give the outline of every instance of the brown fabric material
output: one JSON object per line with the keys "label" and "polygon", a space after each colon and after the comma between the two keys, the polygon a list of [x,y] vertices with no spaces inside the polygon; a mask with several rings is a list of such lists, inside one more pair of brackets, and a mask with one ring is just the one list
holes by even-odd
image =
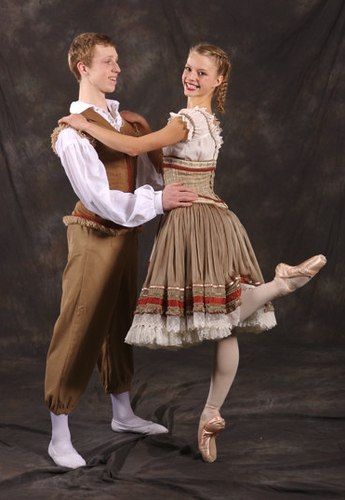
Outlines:
{"label": "brown fabric material", "polygon": [[[120,152],[114,150],[101,143],[93,138],[93,144],[101,161],[104,164],[110,189],[133,193],[135,189],[136,169],[136,157],[131,157]],[[86,219],[91,220],[97,219],[96,222],[102,226],[111,227],[112,222],[102,218],[86,208],[82,202],[78,201],[72,213]],[[115,131],[108,121],[90,107],[81,114],[90,121],[108,130]],[[137,128],[124,120],[120,133],[133,136],[138,136]]]}
{"label": "brown fabric material", "polygon": [[191,188],[198,194],[198,198],[193,203],[201,203],[212,204],[224,208],[228,208],[227,204],[216,195],[214,191],[214,184],[216,164],[216,160],[200,161],[192,161],[171,157],[164,157],[163,164],[163,176],[165,185],[177,182],[181,182],[187,187]]}
{"label": "brown fabric material", "polygon": [[68,246],[68,261],[63,275],[61,309],[54,331],[47,357],[45,388],[45,400],[51,411],[57,414],[69,413],[74,409],[86,387],[95,365],[98,364],[104,389],[108,393],[119,393],[129,390],[133,373],[132,350],[123,340],[131,324],[136,297],[137,237],[136,232],[130,232],[114,237],[108,236],[84,226],[74,224],[67,228]]}
{"label": "brown fabric material", "polygon": [[208,340],[216,341],[238,332],[260,333],[277,326],[272,304],[265,304],[242,322],[240,318],[240,306],[247,290],[263,283],[263,277],[246,231],[234,213],[226,209],[210,204],[194,203],[191,207],[179,208],[168,213],[164,218],[156,239],[147,276],[139,298],[132,325],[125,339],[130,345],[143,346],[154,349],[158,348],[171,349],[186,347]]}
{"label": "brown fabric material", "polygon": [[[99,157],[105,167],[107,177],[110,189],[133,193],[135,189],[136,177],[136,170],[137,158],[129,156],[123,153],[114,150],[108,147],[87,134],[77,131],[83,137],[87,137],[96,150]],[[123,227],[101,217],[86,208],[79,199],[71,215],[79,218],[72,221],[68,217],[64,221],[66,225],[78,223],[82,223],[82,218],[95,222],[94,228],[108,234],[110,232],[103,228],[119,229]],[[112,125],[92,108],[89,108],[81,114],[91,122],[109,130],[114,131]],[[136,123],[132,124],[124,120],[120,132],[126,135],[137,136],[141,134]],[[55,153],[55,146],[59,133],[68,125],[62,124],[54,129],[51,138],[52,147]]]}
{"label": "brown fabric material", "polygon": [[[123,153],[114,150],[96,140],[95,143],[95,148],[101,161],[104,163],[109,184],[110,189],[116,189],[125,192],[134,192],[135,187],[136,169],[136,157],[131,157]],[[89,108],[81,114],[90,121],[108,130],[114,131],[114,129],[104,118],[91,108]],[[138,135],[137,129],[131,124],[123,120],[123,125],[121,128],[120,133],[127,135],[136,136]]]}
{"label": "brown fabric material", "polygon": [[137,314],[148,313],[183,316],[192,312],[219,313],[230,313],[240,304],[241,282],[258,285],[264,281],[254,252],[245,229],[233,212],[211,205],[193,203],[192,207],[177,209],[167,214],[158,233],[147,276],[136,309]]}
{"label": "brown fabric material", "polygon": [[63,216],[63,223],[67,226],[74,224],[80,224],[80,225],[94,229],[108,235],[115,236],[129,232],[138,232],[142,231],[142,226],[130,228],[112,223],[111,221],[107,221],[99,217],[91,218],[85,216],[74,211],[75,215]]}

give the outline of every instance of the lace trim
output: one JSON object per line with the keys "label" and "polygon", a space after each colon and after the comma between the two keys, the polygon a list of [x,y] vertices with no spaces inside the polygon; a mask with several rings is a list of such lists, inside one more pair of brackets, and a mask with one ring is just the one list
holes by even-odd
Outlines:
{"label": "lace trim", "polygon": [[236,309],[240,303],[241,290],[240,277],[236,277],[233,281],[226,284],[215,287],[214,284],[195,284],[183,288],[170,286],[166,287],[157,286],[152,284],[148,287],[143,287],[137,303],[136,314],[156,314],[164,316],[173,315],[183,317],[197,312],[214,314],[218,313],[227,314]]}
{"label": "lace trim", "polygon": [[117,229],[109,228],[97,222],[77,216],[70,215],[63,217],[63,222],[66,226],[76,224],[96,230],[106,234],[110,236],[116,236],[124,234],[130,232],[134,231],[138,231],[138,227],[130,228],[125,228]]}
{"label": "lace trim", "polygon": [[206,108],[197,106],[193,108],[199,111],[205,117],[208,126],[209,132],[214,142],[215,146],[215,152],[214,157],[216,158],[223,143],[224,142],[221,133],[222,133],[222,129],[219,122],[216,118],[214,114],[209,113]]}
{"label": "lace trim", "polygon": [[174,349],[200,343],[206,340],[218,340],[227,337],[232,334],[232,330],[236,327],[236,330],[257,333],[268,330],[276,326],[276,319],[273,311],[266,311],[262,308],[257,311],[250,317],[241,323],[239,319],[240,317],[240,307],[229,314],[211,314],[195,313],[187,317],[165,316],[154,314],[139,314],[135,315],[132,325],[125,339],[125,342],[132,345],[148,347],[153,349],[158,348],[170,348]]}
{"label": "lace trim", "polygon": [[[195,310],[183,315],[158,314],[157,311],[136,313],[131,327],[126,337],[125,343],[152,348],[162,347],[167,348],[177,348],[200,343],[205,340],[217,340],[231,335],[233,328],[240,332],[260,333],[276,326],[276,320],[273,307],[271,302],[259,309],[244,321],[240,322],[240,302],[236,301],[234,310],[224,310],[220,313],[207,311],[202,312]],[[201,284],[193,287],[211,287],[216,290],[224,288],[223,285]],[[244,293],[256,285],[241,282],[241,289]],[[192,288],[168,287],[172,291],[185,291]]]}
{"label": "lace trim", "polygon": [[183,113],[178,113],[170,112],[170,117],[168,121],[169,124],[174,118],[180,118],[182,121],[186,126],[188,133],[188,134],[187,138],[183,141],[180,142],[187,142],[191,140],[192,140],[196,127],[195,123],[191,117],[187,114]]}
{"label": "lace trim", "polygon": [[214,142],[215,146],[215,152],[214,157],[216,158],[223,142],[222,133],[222,129],[219,122],[214,115],[208,112],[206,108],[197,106],[193,108],[185,108],[179,111],[178,113],[170,112],[170,117],[168,123],[173,119],[179,116],[185,124],[186,123],[188,131],[188,136],[186,140],[180,142],[185,142],[189,141],[193,138],[194,132],[196,129],[196,124],[192,116],[195,110],[200,112],[204,117],[207,122],[208,129],[211,136]]}
{"label": "lace trim", "polygon": [[[62,130],[66,128],[71,128],[66,124],[62,124],[60,125],[54,129],[51,135],[51,147],[54,152],[56,155],[58,154],[56,150],[56,143],[59,135]],[[96,141],[96,140],[88,135],[81,131],[75,130],[77,134],[84,138],[88,139],[91,144],[91,145],[95,147]]]}

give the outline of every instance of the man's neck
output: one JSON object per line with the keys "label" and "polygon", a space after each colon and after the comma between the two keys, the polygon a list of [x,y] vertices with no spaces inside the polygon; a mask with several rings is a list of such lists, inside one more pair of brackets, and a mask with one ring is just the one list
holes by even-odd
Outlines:
{"label": "man's neck", "polygon": [[95,106],[105,110],[107,110],[107,104],[105,94],[94,87],[89,85],[85,85],[83,81],[80,82],[79,95],[79,100]]}

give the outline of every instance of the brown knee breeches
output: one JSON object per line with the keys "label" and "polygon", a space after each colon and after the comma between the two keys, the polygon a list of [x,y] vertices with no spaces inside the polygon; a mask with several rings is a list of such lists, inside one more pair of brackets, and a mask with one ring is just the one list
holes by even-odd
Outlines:
{"label": "brown knee breeches", "polygon": [[109,236],[90,228],[75,224],[67,228],[68,248],[68,261],[63,275],[62,288],[61,310],[55,326],[47,358],[45,385],[45,401],[54,414],[69,413],[74,409],[86,387],[96,363],[99,369],[104,388],[107,393],[119,393],[129,390],[133,372],[132,350],[130,346],[124,343],[124,338],[131,324],[136,300],[137,248],[137,231],[131,231],[115,236]]}

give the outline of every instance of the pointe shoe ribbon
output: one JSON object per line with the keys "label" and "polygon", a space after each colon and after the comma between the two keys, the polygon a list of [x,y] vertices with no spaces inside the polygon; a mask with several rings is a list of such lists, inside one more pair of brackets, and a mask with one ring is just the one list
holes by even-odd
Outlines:
{"label": "pointe shoe ribbon", "polygon": [[289,291],[293,291],[298,288],[304,284],[302,279],[302,283],[293,280],[293,278],[306,278],[310,279],[314,277],[321,269],[325,265],[327,261],[326,257],[321,254],[320,255],[316,255],[308,259],[300,264],[296,266],[292,266],[282,263],[278,264],[275,270],[275,278],[279,278],[286,279],[285,286]]}
{"label": "pointe shoe ribbon", "polygon": [[220,432],[225,428],[225,421],[221,416],[216,416],[211,419],[205,423],[202,427],[199,435],[198,444],[199,450],[201,454],[204,461],[211,463],[215,461],[217,457],[217,452],[215,443],[215,439]]}

